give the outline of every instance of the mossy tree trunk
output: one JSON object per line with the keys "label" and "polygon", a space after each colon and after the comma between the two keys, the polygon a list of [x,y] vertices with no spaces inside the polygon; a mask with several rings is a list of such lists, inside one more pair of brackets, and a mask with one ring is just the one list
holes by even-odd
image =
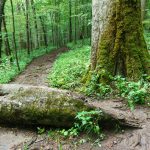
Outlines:
{"label": "mossy tree trunk", "polygon": [[[150,74],[150,58],[144,38],[141,17],[141,1],[139,0],[93,0],[93,22],[92,39],[93,37],[92,43],[91,62],[91,66],[90,70],[95,71],[99,76],[98,82],[104,82],[108,81],[109,75],[115,76],[117,75],[121,75],[128,78],[133,80],[137,80],[141,78],[142,74]],[[92,72],[89,72],[87,82],[90,78]]]}
{"label": "mossy tree trunk", "polygon": [[2,34],[1,36],[2,32],[1,34],[2,26],[2,20],[4,12],[4,8],[6,0],[0,0],[0,59],[1,57],[2,51],[1,53],[2,45]]}

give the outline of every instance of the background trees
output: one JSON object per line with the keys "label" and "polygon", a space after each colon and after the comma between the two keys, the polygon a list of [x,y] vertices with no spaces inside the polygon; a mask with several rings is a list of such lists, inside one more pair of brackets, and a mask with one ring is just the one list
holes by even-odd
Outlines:
{"label": "background trees", "polygon": [[[92,7],[91,9],[92,0],[29,0],[13,0],[11,6],[11,0],[7,0],[5,8],[5,14],[3,15],[2,34],[3,43],[0,45],[3,45],[2,50],[0,50],[1,61],[6,62],[11,69],[12,66],[17,66],[18,70],[24,66],[24,60],[28,61],[28,58],[32,57],[35,50],[38,54],[41,50],[38,48],[46,48],[45,53],[50,47],[60,47],[71,41],[75,43],[79,40],[82,40],[83,45],[86,38],[91,38],[91,29]],[[99,37],[99,33],[97,29],[102,26],[99,26],[99,20],[95,19],[104,10],[99,8],[99,7],[103,1],[97,1],[93,0],[94,4],[96,1],[95,8],[93,10],[94,15],[93,16],[93,23],[95,24],[93,28],[93,32],[94,34],[92,44],[91,70],[95,70],[96,63],[97,49]],[[142,10],[143,15],[145,31],[145,36],[149,37],[149,13],[149,6],[150,0],[142,0],[143,12]],[[149,38],[147,39],[147,43],[150,43]],[[133,16],[133,18],[133,19],[137,17],[137,15]],[[102,21],[105,17],[102,17],[101,20]],[[115,16],[112,16],[114,21]],[[105,60],[106,62],[107,55]],[[0,9],[1,11],[4,9]],[[150,47],[148,44],[148,48]]]}
{"label": "background trees", "polygon": [[[30,0],[32,1],[26,0],[7,0],[5,9],[4,22],[2,29],[3,48],[1,53],[3,57],[8,55],[8,44],[12,52],[12,58],[17,60],[18,55],[24,48],[29,56],[33,49],[36,49],[42,47],[54,46],[59,47],[66,44],[66,43],[82,39],[84,42],[84,38],[89,38],[91,34],[91,0],[81,0],[83,1],[75,0],[69,0],[71,1],[65,0],[66,1],[58,0]],[[16,63],[19,70],[19,57]],[[4,9],[0,9],[1,17]],[[1,3],[1,7],[3,8],[5,2]],[[2,25],[2,16],[0,22]]]}

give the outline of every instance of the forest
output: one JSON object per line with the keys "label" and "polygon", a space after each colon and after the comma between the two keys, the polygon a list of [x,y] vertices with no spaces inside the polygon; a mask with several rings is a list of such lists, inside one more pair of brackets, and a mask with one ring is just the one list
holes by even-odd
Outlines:
{"label": "forest", "polygon": [[0,150],[99,150],[150,150],[150,0],[0,0]]}

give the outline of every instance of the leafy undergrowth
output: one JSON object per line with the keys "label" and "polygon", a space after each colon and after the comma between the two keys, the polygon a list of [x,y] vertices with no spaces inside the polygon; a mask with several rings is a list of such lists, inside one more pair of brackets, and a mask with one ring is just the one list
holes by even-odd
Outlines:
{"label": "leafy undergrowth", "polygon": [[95,110],[96,111],[92,111],[86,112],[88,111],[78,112],[78,113],[75,118],[76,120],[76,122],[75,122],[73,127],[68,130],[65,130],[65,129],[61,131],[61,134],[67,137],[68,136],[79,136],[81,132],[84,132],[88,134],[94,134],[99,136],[102,137],[102,133],[101,129],[99,125],[99,121],[102,116],[102,111],[98,110],[97,111]]}
{"label": "leafy undergrowth", "polygon": [[[51,72],[50,71],[49,77],[50,85],[54,87],[66,89],[76,89],[81,91],[85,94],[89,96],[92,96],[96,97],[100,99],[105,99],[120,97],[127,101],[128,106],[133,110],[136,104],[146,104],[150,105],[150,86],[149,82],[143,79],[139,80],[138,82],[128,81],[127,79],[123,78],[120,76],[114,77],[110,77],[112,81],[110,85],[106,85],[97,83],[99,77],[94,72],[89,83],[86,87],[82,88],[81,80],[87,71],[89,65],[90,51],[91,47],[87,44],[82,46],[80,42],[79,44],[76,45],[70,44],[68,46],[71,50],[59,56],[54,64],[54,65]],[[145,75],[143,77],[146,79]],[[149,78],[148,76],[147,79]]]}
{"label": "leafy undergrowth", "polygon": [[145,80],[142,79],[137,82],[129,81],[128,81],[124,78],[122,78],[119,76],[115,78],[114,77],[116,89],[118,90],[118,95],[126,100],[127,100],[128,105],[132,111],[133,110],[134,110],[135,105],[138,104],[146,104],[150,106],[149,104],[150,102],[150,83]]}
{"label": "leafy undergrowth", "polygon": [[127,103],[131,110],[134,110],[136,104],[146,104],[150,105],[150,83],[146,80],[150,78],[148,78],[143,76],[143,79],[140,80],[136,82],[132,81],[128,81],[127,79],[120,76],[112,77],[111,76],[111,80],[110,85],[100,84],[102,83],[97,83],[98,79],[98,76],[95,74],[93,74],[91,79],[89,83],[86,86],[83,91],[86,95],[91,96],[102,99],[106,98],[107,99],[114,97],[116,98],[120,97],[127,101]]}
{"label": "leafy undergrowth", "polygon": [[54,50],[54,47],[50,47],[46,48],[42,48],[34,50],[31,53],[29,57],[26,51],[27,50],[24,50],[18,51],[19,64],[21,69],[21,71],[18,71],[15,59],[14,60],[11,64],[9,60],[8,57],[3,57],[2,62],[0,65],[0,83],[7,83],[11,81],[14,77],[24,70],[27,65],[35,58],[43,55],[47,52],[52,52],[50,51]]}
{"label": "leafy undergrowth", "polygon": [[[102,111],[98,110],[94,110],[90,111],[86,111],[78,112],[75,118],[75,122],[73,127],[69,129],[55,129],[47,130],[44,128],[42,128],[38,127],[38,134],[43,136],[46,140],[47,138],[49,142],[48,143],[52,140],[56,141],[59,146],[60,149],[65,149],[64,146],[64,144],[62,144],[62,140],[65,144],[69,145],[70,149],[75,149],[81,146],[83,145],[81,144],[89,144],[87,145],[91,147],[91,149],[94,147],[100,148],[101,146],[101,141],[105,139],[106,136],[105,135],[103,132],[102,128],[100,125],[99,121],[102,116]],[[24,148],[29,149],[28,145],[26,144],[25,143]],[[116,127],[113,128],[116,130]]]}
{"label": "leafy undergrowth", "polygon": [[68,44],[70,51],[60,55],[55,62],[53,66],[52,70],[49,74],[49,81],[51,86],[59,88],[67,89],[74,88],[80,85],[80,81],[83,76],[87,70],[88,66],[89,66],[90,52],[91,47],[89,46],[87,40],[84,46],[80,41],[77,45],[71,44]]}

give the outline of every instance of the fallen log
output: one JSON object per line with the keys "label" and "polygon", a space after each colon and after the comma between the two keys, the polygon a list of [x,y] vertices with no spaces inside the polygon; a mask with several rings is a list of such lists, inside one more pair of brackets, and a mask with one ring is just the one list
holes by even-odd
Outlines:
{"label": "fallen log", "polygon": [[89,110],[93,109],[92,107],[83,101],[81,96],[77,94],[73,94],[69,92],[64,90],[60,90],[46,87],[23,85],[7,84],[9,85],[0,85],[0,122],[3,123],[15,124],[40,125],[48,125],[58,127],[71,127],[74,121],[74,117],[76,116],[77,112],[85,110]]}
{"label": "fallen log", "polygon": [[[24,85],[16,84],[8,84],[4,85],[0,85],[0,123],[18,124],[37,125],[47,125],[57,127],[69,127],[73,125],[75,116],[76,116],[77,112],[83,111],[87,111],[96,109],[100,109],[103,111],[103,115],[100,119],[102,123],[102,121],[113,120],[119,122],[124,125],[141,128],[147,119],[147,114],[145,114],[145,110],[138,109],[133,112],[128,109],[123,110],[118,108],[117,109],[117,105],[122,105],[122,102],[118,102],[111,100],[107,101],[91,101],[91,99],[83,96],[79,94],[64,90],[60,90],[52,88],[45,87],[39,86]],[[84,101],[89,101],[87,102]]]}

